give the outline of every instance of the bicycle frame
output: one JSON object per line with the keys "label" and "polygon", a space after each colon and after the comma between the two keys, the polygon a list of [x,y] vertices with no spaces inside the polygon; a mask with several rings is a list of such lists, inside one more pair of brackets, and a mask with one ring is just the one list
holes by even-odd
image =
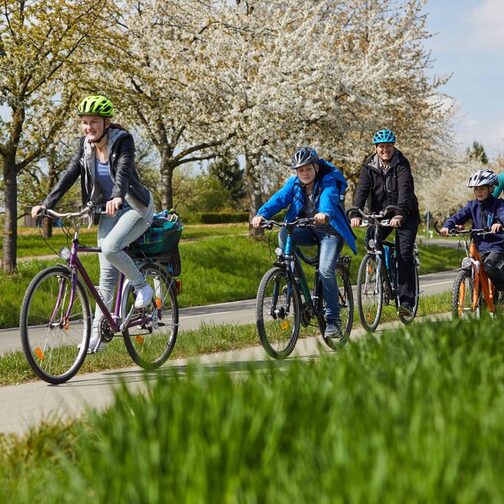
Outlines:
{"label": "bicycle frame", "polygon": [[[473,294],[471,302],[471,307],[474,312],[478,306],[480,290],[487,305],[487,308],[490,313],[495,313],[495,306],[493,293],[494,291],[493,284],[483,267],[480,254],[472,237],[468,246],[466,242],[465,243],[466,256],[470,259],[471,263],[473,282]],[[459,297],[465,295],[465,287],[462,287]]]}
{"label": "bicycle frame", "polygon": [[[300,258],[309,264],[309,261],[294,243],[292,238],[292,234],[294,227],[287,226],[287,236],[284,248],[280,255],[277,254],[280,260],[275,263],[281,265],[283,257],[283,265],[285,266],[291,281],[297,282],[299,286],[304,299],[308,303],[308,307],[314,314],[318,311],[313,302],[313,300],[304,271],[301,265]],[[318,268],[315,274],[315,278],[314,293],[316,297],[320,294],[317,292],[318,286]],[[288,308],[290,309],[291,294],[290,287],[293,284],[289,283],[288,294]]]}
{"label": "bicycle frame", "polygon": [[[96,253],[101,253],[101,247],[80,246],[78,237],[79,235],[80,226],[76,226],[70,250],[67,247],[64,255],[61,250],[59,256],[66,260],[68,266],[72,274],[72,283],[69,303],[65,317],[64,326],[68,326],[69,315],[73,307],[79,274],[82,278],[90,293],[101,310],[111,329],[115,333],[122,331],[127,328],[143,324],[149,320],[149,316],[141,316],[140,318],[130,321],[133,310],[133,306],[124,321],[120,317],[126,283],[124,273],[119,273],[115,300],[115,304],[113,312],[109,310],[78,256],[78,251]],[[64,285],[62,285],[58,294],[57,302],[51,318],[51,321],[55,317],[60,306],[63,300],[63,295]],[[66,214],[75,217],[79,217],[90,213],[92,209],[86,209],[82,211],[74,214]],[[52,215],[58,217],[64,217],[64,214],[59,214],[50,210],[47,210],[48,215]],[[158,317],[161,317],[161,313],[158,313]]]}

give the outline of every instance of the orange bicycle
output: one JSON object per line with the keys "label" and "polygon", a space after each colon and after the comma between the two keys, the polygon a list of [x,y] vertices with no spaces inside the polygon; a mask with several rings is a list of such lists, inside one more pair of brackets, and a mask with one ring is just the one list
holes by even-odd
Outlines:
{"label": "orange bicycle", "polygon": [[[455,229],[450,231],[449,236],[459,236],[463,237],[465,256],[462,260],[459,272],[454,282],[452,296],[452,312],[454,317],[461,318],[479,318],[483,305],[486,305],[486,309],[492,316],[495,315],[496,305],[494,296],[495,292],[495,287],[490,279],[484,269],[482,260],[475,241],[475,236],[483,236],[491,232],[487,229],[481,229],[461,230]],[[437,225],[435,228],[438,231]]]}

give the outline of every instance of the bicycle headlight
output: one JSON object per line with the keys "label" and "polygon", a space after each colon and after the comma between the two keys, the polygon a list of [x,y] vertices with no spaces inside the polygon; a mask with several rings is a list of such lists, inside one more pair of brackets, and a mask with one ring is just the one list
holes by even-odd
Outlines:
{"label": "bicycle headlight", "polygon": [[275,253],[277,257],[281,257],[283,253],[282,249],[279,247],[278,246],[275,250]]}
{"label": "bicycle headlight", "polygon": [[468,257],[464,257],[461,262],[461,268],[464,269],[470,269],[472,265],[472,262],[470,258]]}
{"label": "bicycle headlight", "polygon": [[370,249],[374,249],[375,247],[375,240],[373,239],[369,239],[368,242],[368,248]]}
{"label": "bicycle headlight", "polygon": [[64,260],[68,260],[70,258],[71,254],[71,250],[67,247],[63,247],[59,252],[59,256]]}

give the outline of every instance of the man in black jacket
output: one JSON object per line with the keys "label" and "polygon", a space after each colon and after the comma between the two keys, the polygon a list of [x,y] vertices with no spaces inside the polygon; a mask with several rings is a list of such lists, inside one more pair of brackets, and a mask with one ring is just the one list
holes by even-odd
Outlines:
{"label": "man in black jacket", "polygon": [[[353,205],[362,209],[370,196],[370,211],[375,214],[390,205],[398,206],[399,210],[390,218],[390,227],[381,228],[382,238],[386,237],[396,228],[398,252],[400,310],[406,315],[411,314],[415,301],[414,250],[414,245],[420,218],[417,199],[414,190],[414,184],[409,161],[395,146],[396,138],[392,131],[384,129],[376,132],[373,138],[375,153],[367,158],[361,168],[359,181],[355,194]],[[351,227],[358,227],[361,222],[358,212],[353,212],[351,216]]]}

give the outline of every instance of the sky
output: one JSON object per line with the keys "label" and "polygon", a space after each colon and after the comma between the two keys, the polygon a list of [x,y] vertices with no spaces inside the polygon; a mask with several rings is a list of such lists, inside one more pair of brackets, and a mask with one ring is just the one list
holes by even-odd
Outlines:
{"label": "sky", "polygon": [[483,145],[488,156],[494,158],[500,154],[504,155],[504,0],[428,0],[424,10],[427,15],[427,30],[435,35],[426,41],[425,46],[430,50],[433,63],[432,75],[453,75],[441,90],[456,100],[459,109],[454,119],[454,130],[457,143],[464,150],[476,140]]}

